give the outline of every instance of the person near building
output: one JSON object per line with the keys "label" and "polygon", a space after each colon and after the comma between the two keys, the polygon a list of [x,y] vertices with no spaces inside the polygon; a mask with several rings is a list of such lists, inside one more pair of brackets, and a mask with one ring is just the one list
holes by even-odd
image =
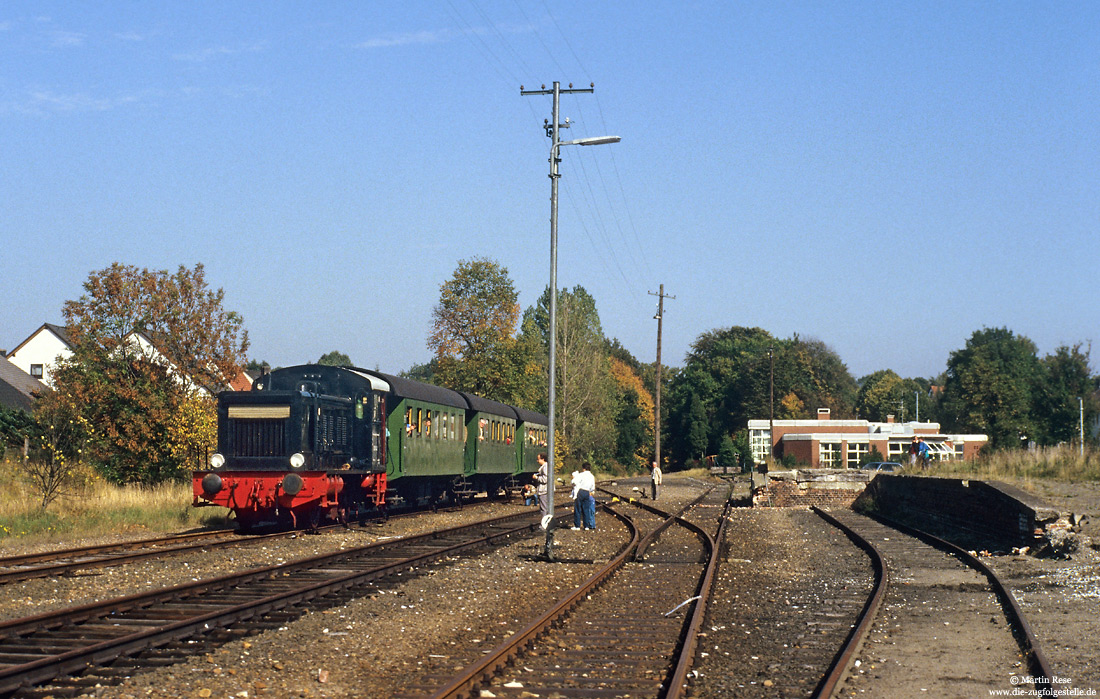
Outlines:
{"label": "person near building", "polygon": [[920,465],[922,470],[926,469],[928,466],[930,454],[930,448],[923,438],[921,438],[918,443],[918,449]]}
{"label": "person near building", "polygon": [[550,514],[547,486],[549,481],[547,457],[545,453],[539,453],[536,458],[539,466],[533,478],[537,484],[537,494],[540,510],[543,517]]}
{"label": "person near building", "polygon": [[914,435],[909,446],[909,464],[912,468],[916,465],[919,451],[918,437]]}
{"label": "person near building", "polygon": [[594,498],[595,484],[595,478],[591,471],[590,463],[584,462],[576,480],[576,503],[579,503],[579,508],[583,522],[584,530],[595,530],[595,502]]}
{"label": "person near building", "polygon": [[659,490],[662,483],[662,473],[658,463],[654,460],[651,467],[651,478],[652,500],[658,500]]}

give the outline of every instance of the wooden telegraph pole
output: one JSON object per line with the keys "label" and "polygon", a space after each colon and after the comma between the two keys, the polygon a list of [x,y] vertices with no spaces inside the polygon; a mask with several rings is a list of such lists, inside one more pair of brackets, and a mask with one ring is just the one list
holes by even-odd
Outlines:
{"label": "wooden telegraph pole", "polygon": [[664,294],[664,284],[660,284],[658,293],[647,292],[651,295],[659,296],[658,312],[654,317],[658,322],[657,339],[656,362],[655,410],[654,417],[655,443],[655,460],[660,467],[661,463],[661,399],[662,365],[661,352],[662,346],[663,303],[665,298],[675,299],[677,297]]}

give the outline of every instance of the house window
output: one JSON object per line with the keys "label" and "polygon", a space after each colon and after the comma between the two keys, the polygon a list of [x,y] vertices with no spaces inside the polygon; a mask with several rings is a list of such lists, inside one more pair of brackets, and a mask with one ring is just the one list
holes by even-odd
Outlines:
{"label": "house window", "polygon": [[754,429],[750,431],[750,445],[753,461],[756,463],[764,463],[771,452],[771,436],[769,430]]}
{"label": "house window", "polygon": [[819,466],[823,468],[838,468],[841,461],[841,443],[837,442],[831,443],[823,443],[819,444]]}
{"label": "house window", "polygon": [[850,469],[858,468],[859,462],[869,454],[869,443],[849,443],[847,451],[847,461],[846,466]]}
{"label": "house window", "polygon": [[43,378],[44,370],[44,364],[31,364],[30,367],[30,375],[35,378],[40,380]]}

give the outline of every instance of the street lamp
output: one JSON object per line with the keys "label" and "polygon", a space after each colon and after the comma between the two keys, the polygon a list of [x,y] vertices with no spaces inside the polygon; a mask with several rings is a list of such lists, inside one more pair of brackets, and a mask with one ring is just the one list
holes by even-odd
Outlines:
{"label": "street lamp", "polygon": [[[553,559],[553,527],[555,475],[555,412],[556,390],[556,325],[557,303],[557,239],[558,217],[558,175],[559,151],[561,146],[574,145],[589,146],[616,143],[622,140],[617,136],[608,136],[584,138],[567,141],[559,141],[559,119],[560,83],[554,82],[552,91],[524,91],[521,86],[521,94],[553,94],[552,122],[546,126],[547,136],[551,138],[552,144],[550,152],[551,204],[551,245],[549,355],[549,380],[547,462],[548,477],[547,490],[547,502],[550,518],[545,524],[546,535],[544,555],[548,561]],[[570,85],[570,92],[591,91],[591,89],[572,90]]]}

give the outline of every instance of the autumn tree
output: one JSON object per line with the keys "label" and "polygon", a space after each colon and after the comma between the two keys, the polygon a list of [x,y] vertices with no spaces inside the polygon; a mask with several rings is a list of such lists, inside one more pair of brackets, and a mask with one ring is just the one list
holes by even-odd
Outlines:
{"label": "autumn tree", "polygon": [[170,456],[183,469],[190,471],[204,468],[217,440],[217,426],[216,399],[203,393],[194,392],[183,397],[175,412],[171,415],[166,427],[166,434]]}
{"label": "autumn tree", "polygon": [[618,354],[613,354],[610,358],[610,372],[616,388],[616,402],[618,406],[615,415],[616,438],[615,457],[618,462],[632,471],[638,471],[645,467],[653,450],[653,432],[654,400],[635,368]]}
{"label": "autumn tree", "polygon": [[[154,482],[183,475],[184,460],[179,455],[181,429],[173,435],[171,426],[197,391],[215,391],[226,385],[239,373],[249,343],[240,316],[223,308],[224,291],[209,289],[201,263],[191,270],[181,265],[177,272],[151,271],[117,263],[90,275],[84,286],[85,295],[63,306],[73,351],[72,356],[60,362],[54,375],[57,388],[79,406],[83,417],[96,428],[96,437],[90,444],[92,455],[104,475],[115,482]],[[212,403],[207,402],[202,409],[212,411]]]}

